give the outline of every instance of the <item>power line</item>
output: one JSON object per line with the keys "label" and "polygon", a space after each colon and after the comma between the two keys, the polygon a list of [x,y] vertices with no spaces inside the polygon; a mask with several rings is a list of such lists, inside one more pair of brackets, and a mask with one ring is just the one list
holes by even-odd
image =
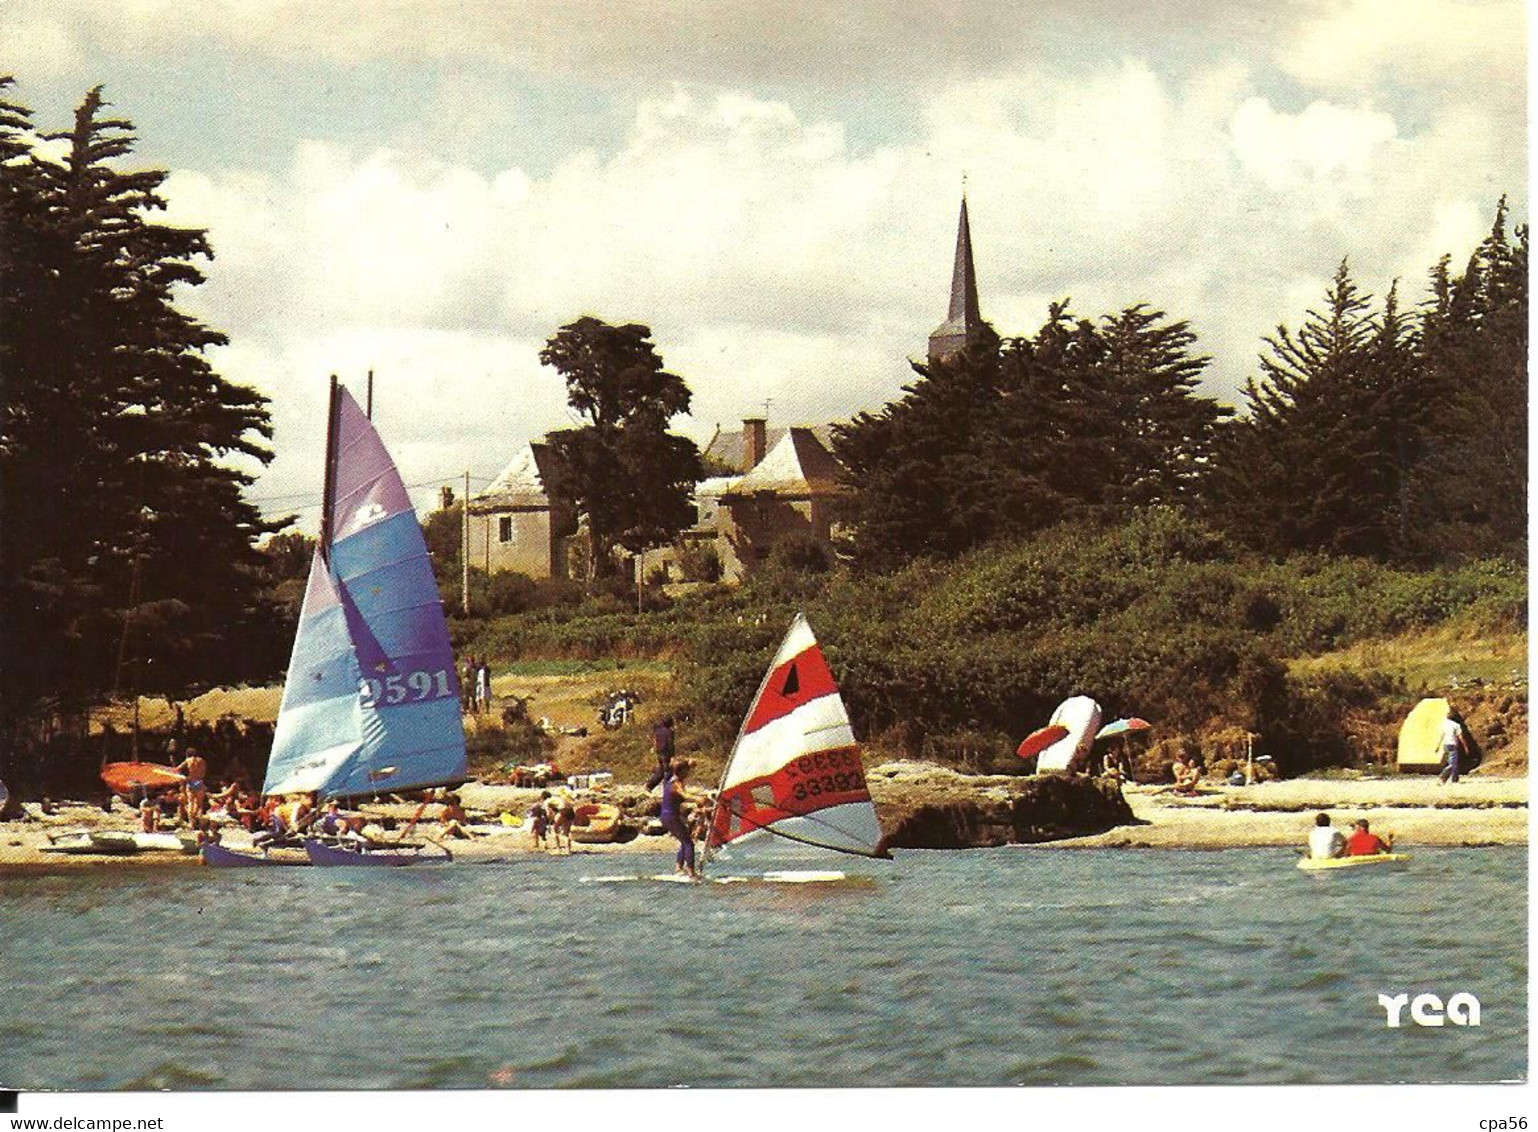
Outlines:
{"label": "power line", "polygon": [[[248,502],[257,503],[280,503],[290,500],[303,500],[315,498],[313,492],[301,492],[284,495],[248,497]],[[408,489],[441,486],[451,481],[455,481],[463,477],[465,472],[461,471],[447,475],[413,483],[403,484]],[[472,472],[475,479],[489,484],[496,477]],[[307,510],[320,506],[319,502],[297,509]]]}

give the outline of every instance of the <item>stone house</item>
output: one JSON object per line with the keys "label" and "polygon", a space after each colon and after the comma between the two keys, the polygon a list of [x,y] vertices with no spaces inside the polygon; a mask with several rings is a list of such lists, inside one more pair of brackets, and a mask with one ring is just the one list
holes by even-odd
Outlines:
{"label": "stone house", "polygon": [[[832,453],[830,424],[771,428],[765,418],[746,418],[740,430],[717,430],[702,452],[708,467],[732,471],[705,479],[695,487],[696,523],[679,536],[675,545],[647,552],[633,567],[645,576],[658,571],[675,580],[686,575],[685,562],[712,550],[720,562],[722,580],[738,581],[762,563],[778,540],[797,533],[830,543],[842,518],[839,466]],[[569,576],[570,549],[579,530],[577,516],[553,498],[560,472],[549,444],[533,443],[520,451],[491,485],[469,502],[471,563],[488,571],[518,571],[534,577]],[[999,337],[981,315],[965,196],[960,208],[947,318],[929,336],[926,355],[932,364],[971,346],[997,343]]]}
{"label": "stone house", "polygon": [[577,519],[571,508],[553,496],[559,484],[560,469],[552,448],[546,443],[530,443],[517,453],[495,480],[482,492],[471,497],[469,505],[470,564],[491,573],[511,571],[537,578],[569,576],[567,557],[568,539],[577,532]]}

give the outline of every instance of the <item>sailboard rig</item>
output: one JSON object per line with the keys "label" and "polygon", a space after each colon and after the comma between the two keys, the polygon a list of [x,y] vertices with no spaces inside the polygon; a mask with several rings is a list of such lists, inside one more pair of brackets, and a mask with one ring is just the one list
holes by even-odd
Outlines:
{"label": "sailboard rig", "polygon": [[[468,776],[459,687],[445,618],[419,522],[401,477],[371,421],[353,397],[332,378],[321,533],[311,565],[262,792],[266,795],[315,794],[320,800],[392,793],[463,782]],[[368,852],[356,852],[348,863],[367,863]]]}
{"label": "sailboard rig", "polygon": [[[889,859],[843,698],[807,620],[797,614],[749,708],[726,765],[709,825],[701,869],[716,859],[746,868],[789,860],[825,863],[836,857]],[[765,878],[790,875],[766,872]]]}

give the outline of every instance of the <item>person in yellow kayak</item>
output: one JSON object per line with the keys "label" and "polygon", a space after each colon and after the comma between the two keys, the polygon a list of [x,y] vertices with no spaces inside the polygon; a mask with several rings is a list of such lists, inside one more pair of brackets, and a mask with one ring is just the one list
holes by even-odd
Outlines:
{"label": "person in yellow kayak", "polygon": [[1392,851],[1393,834],[1389,834],[1387,840],[1370,832],[1368,819],[1363,818],[1354,821],[1354,831],[1346,841],[1345,856],[1366,856],[1386,854]]}
{"label": "person in yellow kayak", "polygon": [[1309,856],[1314,859],[1336,858],[1345,855],[1347,842],[1342,833],[1331,825],[1331,821],[1327,813],[1322,812],[1317,815],[1315,825],[1309,835]]}

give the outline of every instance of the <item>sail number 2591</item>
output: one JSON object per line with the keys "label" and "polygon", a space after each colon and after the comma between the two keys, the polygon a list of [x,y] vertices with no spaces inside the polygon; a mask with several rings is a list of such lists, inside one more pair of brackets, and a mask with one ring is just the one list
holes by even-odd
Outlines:
{"label": "sail number 2591", "polygon": [[405,674],[392,674],[382,679],[362,678],[359,685],[360,700],[363,707],[394,706],[409,700],[415,702],[435,698],[449,697],[453,694],[449,672],[444,668],[433,672],[420,670]]}

